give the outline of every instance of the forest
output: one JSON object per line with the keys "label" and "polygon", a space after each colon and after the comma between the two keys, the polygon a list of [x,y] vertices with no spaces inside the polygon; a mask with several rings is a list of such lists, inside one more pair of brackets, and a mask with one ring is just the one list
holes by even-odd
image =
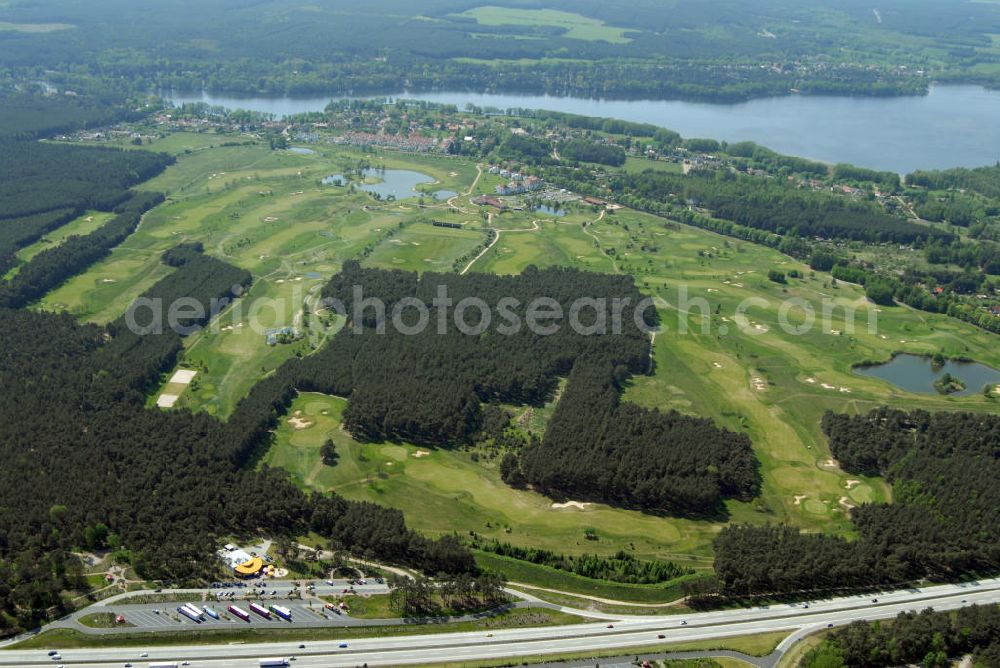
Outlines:
{"label": "forest", "polygon": [[144,213],[163,201],[163,195],[156,193],[126,194],[128,201],[114,208],[116,216],[100,228],[86,235],[72,235],[61,244],[41,252],[20,268],[19,272],[10,280],[0,284],[0,307],[19,308],[25,306],[109,254],[113,248],[126,239],[138,226]]}
{"label": "forest", "polygon": [[[473,296],[495,305],[505,298],[517,300],[503,320],[526,322],[526,306],[539,297],[551,298],[568,314],[574,300],[585,297],[601,300],[628,299],[633,306],[643,300],[631,278],[556,268],[540,270],[530,266],[517,276],[424,274],[363,268],[349,261],[324,289],[325,299],[342,299],[347,313],[354,313],[353,286],[362,286],[365,297],[379,297],[390,313],[396,304],[415,299],[427,307],[431,325],[413,334],[388,326],[373,307],[353,316],[362,329],[347,326],[312,357],[286,364],[298,389],[350,397],[344,416],[345,427],[359,440],[400,440],[443,447],[474,443],[484,427],[483,406],[492,402],[540,405],[552,397],[559,376],[570,377],[545,437],[517,454],[519,464],[511,466],[504,480],[515,485],[530,483],[551,496],[581,498],[652,511],[689,515],[719,515],[723,498],[752,498],[759,484],[759,474],[748,438],[715,427],[711,422],[671,412],[664,414],[619,401],[622,384],[630,375],[649,371],[649,338],[626,316],[620,334],[580,334],[564,323],[554,333],[537,333],[524,326],[505,331],[502,325],[472,336],[459,330],[447,313],[432,304],[441,285],[456,303]],[[579,316],[584,328],[597,326],[599,313],[589,308]],[[654,309],[644,309],[644,318],[655,319]]]}
{"label": "forest", "polygon": [[727,172],[705,173],[693,172],[686,176],[650,170],[637,174],[619,173],[610,178],[609,186],[623,204],[655,212],[662,203],[688,204],[709,210],[713,216],[741,226],[778,234],[880,243],[886,242],[908,244],[918,243],[928,239],[951,240],[954,236],[945,231],[905,221],[885,213],[870,203],[827,194],[801,190],[792,185]]}
{"label": "forest", "polygon": [[[0,636],[30,627],[66,608],[59,592],[65,589],[82,589],[79,562],[69,551],[110,547],[118,560],[131,563],[144,578],[178,581],[215,575],[218,565],[212,554],[219,535],[267,533],[293,537],[313,530],[341,548],[436,571],[473,572],[472,554],[451,538],[431,541],[407,529],[400,512],[365,503],[348,502],[334,495],[305,495],[281,471],[255,471],[243,445],[268,438],[276,413],[260,411],[254,402],[241,403],[236,412],[254,419],[237,419],[225,424],[207,415],[145,408],[147,394],[175,364],[183,342],[177,332],[141,335],[130,330],[121,319],[104,328],[78,324],[68,315],[3,309],[0,326],[5,344],[0,355],[0,392],[6,398],[0,407],[0,529]],[[211,298],[231,297],[233,285],[249,278],[244,271],[204,258],[190,247],[168,252],[165,260],[179,267],[142,295],[169,302],[180,297],[197,298],[208,313]]]}
{"label": "forest", "polygon": [[718,428],[710,420],[688,416],[672,411],[664,413],[619,400],[628,372],[605,360],[584,359],[576,362],[542,441],[525,448],[518,456],[520,465],[504,477],[509,484],[526,483],[554,498],[604,502],[608,504],[682,516],[724,518],[724,500],[730,497],[748,501],[757,494],[761,479],[748,436]]}
{"label": "forest", "polygon": [[[76,83],[83,75],[130,82],[136,90],[207,90],[249,94],[395,94],[403,90],[497,90],[600,97],[681,98],[723,102],[790,93],[892,95],[925,93],[930,78],[914,74],[923,66],[956,80],[997,81],[990,66],[990,34],[1000,34],[1000,10],[990,3],[952,3],[921,0],[918,9],[900,0],[889,0],[879,8],[885,23],[873,24],[870,9],[853,0],[794,2],[790,0],[726,0],[710,3],[680,0],[667,13],[653,0],[624,3],[558,0],[483,3],[470,0],[431,0],[416,8],[399,0],[379,0],[361,7],[314,5],[306,12],[293,0],[268,3],[266,9],[227,0],[176,0],[140,10],[126,0],[107,0],[98,5],[77,0],[44,0],[0,6],[0,21],[12,24],[53,24],[63,28],[47,32],[6,31],[0,41],[0,62],[18,73],[45,67],[57,83]],[[475,10],[489,4],[506,6],[516,13],[545,9],[568,13],[598,28],[593,34],[579,34],[542,14],[511,22],[479,20]],[[832,62],[824,55],[830,53],[846,54]]]}
{"label": "forest", "polygon": [[972,605],[953,612],[935,611],[929,608],[921,611],[901,613],[890,622],[855,622],[831,632],[820,645],[807,653],[801,664],[805,668],[877,668],[918,664],[927,668],[944,668],[965,654],[971,654],[975,668],[990,668],[1000,665],[1000,608],[994,605]]}
{"label": "forest", "polygon": [[123,205],[132,195],[129,188],[158,174],[175,161],[173,157],[153,152],[74,146],[62,144],[37,142],[30,138],[4,137],[0,134],[0,153],[5,157],[0,163],[0,273],[4,273],[16,264],[15,251],[37,241],[45,235],[79,216],[87,209],[110,211]]}
{"label": "forest", "polygon": [[859,535],[852,543],[838,537],[799,533],[797,529],[780,526],[759,527],[733,526],[724,528],[715,543],[717,576],[722,594],[739,596],[827,590],[906,583],[917,579],[954,580],[1000,569],[1000,492],[994,482],[1000,473],[1000,416],[987,414],[907,412],[882,407],[860,416],[827,413],[821,422],[833,455],[847,473],[885,476],[893,485],[893,504],[864,504],[850,513]]}
{"label": "forest", "polygon": [[611,144],[591,142],[584,139],[577,139],[561,144],[559,148],[560,157],[569,160],[581,162],[589,162],[619,167],[624,165],[626,156],[623,148],[615,144]]}

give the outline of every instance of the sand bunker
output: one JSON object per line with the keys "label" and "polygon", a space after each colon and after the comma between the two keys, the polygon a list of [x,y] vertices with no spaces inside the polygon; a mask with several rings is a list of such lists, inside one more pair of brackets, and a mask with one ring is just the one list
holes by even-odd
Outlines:
{"label": "sand bunker", "polygon": [[552,503],[551,507],[554,509],[574,508],[584,510],[592,504],[588,503],[573,501],[569,501],[562,503]]}
{"label": "sand bunker", "polygon": [[841,496],[838,501],[841,506],[847,510],[851,510],[857,507],[846,497]]}
{"label": "sand bunker", "polygon": [[807,495],[795,495],[794,498],[794,505],[799,506],[803,500],[807,498]]}
{"label": "sand bunker", "polygon": [[175,372],[169,381],[169,383],[183,384],[186,385],[190,384],[198,372],[194,370],[180,369]]}
{"label": "sand bunker", "polygon": [[411,455],[415,458],[420,458],[425,457],[430,455],[430,452],[425,450],[419,450]]}
{"label": "sand bunker", "polygon": [[296,416],[288,419],[288,423],[296,430],[303,430],[309,428],[313,426],[313,422],[303,418]]}
{"label": "sand bunker", "polygon": [[849,490],[858,485],[861,484],[861,480],[857,480],[851,479],[852,480],[847,480],[845,483],[846,488]]}
{"label": "sand bunker", "polygon": [[713,367],[720,369],[723,368],[723,365],[717,362],[712,362]]}
{"label": "sand bunker", "polygon": [[163,394],[158,398],[156,403],[157,407],[162,408],[172,408],[176,403],[179,399],[179,395],[167,394]]}
{"label": "sand bunker", "polygon": [[812,377],[804,379],[806,380],[804,381],[811,384],[815,384],[817,382],[815,378],[810,378]]}

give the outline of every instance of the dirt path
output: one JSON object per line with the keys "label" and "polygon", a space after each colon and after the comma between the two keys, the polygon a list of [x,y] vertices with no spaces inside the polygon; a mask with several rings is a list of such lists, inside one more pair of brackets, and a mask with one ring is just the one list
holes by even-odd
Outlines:
{"label": "dirt path", "polygon": [[540,591],[582,599],[604,604],[625,606],[641,608],[662,608],[673,607],[682,604],[686,599],[682,598],[666,603],[639,603],[610,599],[554,589],[547,588],[515,582],[511,582],[507,584],[512,588],[521,588],[529,590]]}
{"label": "dirt path", "polygon": [[[589,225],[599,222],[605,217],[606,210],[602,210],[596,220],[583,227],[583,232],[592,238],[599,249],[601,248],[599,238],[588,230]],[[621,273],[613,256],[609,255],[606,255],[612,266],[614,273]]]}
{"label": "dirt path", "polygon": [[487,253],[499,240],[501,234],[506,233],[529,232],[535,232],[541,229],[537,219],[532,221],[533,228],[529,229],[509,230],[498,230],[492,227],[493,214],[489,212],[488,223],[489,229],[493,230],[494,234],[493,241],[484,248],[476,257],[472,259],[460,273],[460,275],[465,275],[477,261]]}

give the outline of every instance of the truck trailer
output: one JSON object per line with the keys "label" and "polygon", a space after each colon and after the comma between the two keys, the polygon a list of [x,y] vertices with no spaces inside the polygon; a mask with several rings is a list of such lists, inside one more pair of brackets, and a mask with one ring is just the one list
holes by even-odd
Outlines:
{"label": "truck trailer", "polygon": [[185,606],[180,606],[175,610],[179,613],[187,617],[196,623],[200,623],[204,620],[192,610]]}
{"label": "truck trailer", "polygon": [[270,611],[271,611],[281,618],[287,621],[292,621],[292,613],[290,609],[286,607],[279,605],[273,605],[269,606]]}
{"label": "truck trailer", "polygon": [[256,603],[250,603],[249,606],[250,610],[258,615],[267,619],[271,619],[271,614],[269,610],[260,605]]}
{"label": "truck trailer", "polygon": [[289,661],[287,658],[261,658],[259,661],[260,668],[267,668],[289,666]]}
{"label": "truck trailer", "polygon": [[231,605],[228,607],[228,611],[235,616],[244,621],[249,622],[250,620],[250,614],[235,605]]}
{"label": "truck trailer", "polygon": [[220,619],[220,614],[210,607],[205,607],[204,611],[208,616],[216,620]]}

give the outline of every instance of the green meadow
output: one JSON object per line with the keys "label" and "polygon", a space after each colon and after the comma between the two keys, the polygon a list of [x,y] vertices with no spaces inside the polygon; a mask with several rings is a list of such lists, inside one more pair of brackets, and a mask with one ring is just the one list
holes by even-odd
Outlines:
{"label": "green meadow", "polygon": [[628,43],[632,40],[625,35],[629,30],[609,26],[598,20],[573,13],[549,9],[522,9],[492,6],[482,6],[462,12],[456,16],[474,18],[480,25],[493,26],[503,25],[526,26],[548,26],[565,29],[564,37],[588,41],[605,41],[618,44]]}

